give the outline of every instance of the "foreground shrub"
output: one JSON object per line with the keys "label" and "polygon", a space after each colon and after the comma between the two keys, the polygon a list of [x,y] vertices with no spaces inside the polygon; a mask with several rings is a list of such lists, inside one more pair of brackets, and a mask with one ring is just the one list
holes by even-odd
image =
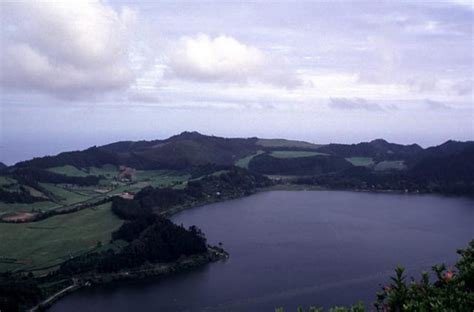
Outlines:
{"label": "foreground shrub", "polygon": [[[395,270],[395,276],[391,277],[391,283],[383,287],[381,292],[377,293],[377,298],[374,304],[375,309],[380,312],[425,311],[428,312],[470,312],[474,311],[474,240],[472,240],[466,249],[457,250],[461,257],[455,265],[455,270],[447,269],[445,264],[432,266],[435,278],[434,282],[430,280],[430,274],[427,272],[423,272],[419,281],[412,277],[408,282],[403,268],[398,266]],[[328,310],[330,312],[361,312],[366,311],[365,306],[361,303],[348,308],[344,307],[335,307]],[[296,312],[324,312],[322,308],[311,307],[307,310],[299,307]],[[284,312],[284,308],[277,308],[274,312]]]}
{"label": "foreground shrub", "polygon": [[432,269],[435,275],[435,282],[430,282],[429,272],[422,272],[420,281],[417,281],[412,277],[408,283],[403,268],[397,266],[395,277],[392,277],[392,283],[384,287],[382,291],[377,294],[377,300],[374,305],[378,311],[464,311],[469,312],[474,311],[474,240],[472,240],[467,248],[457,251],[462,256],[455,266],[457,270],[448,270],[444,264],[432,266]]}

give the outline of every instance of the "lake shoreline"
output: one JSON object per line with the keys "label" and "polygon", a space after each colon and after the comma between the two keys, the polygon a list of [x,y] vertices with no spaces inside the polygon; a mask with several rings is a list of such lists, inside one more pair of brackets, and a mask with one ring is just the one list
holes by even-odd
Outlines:
{"label": "lake shoreline", "polygon": [[420,195],[426,194],[437,195],[444,195],[442,194],[434,193],[436,194],[428,193],[405,192],[397,190],[382,190],[360,189],[344,189],[328,188],[315,185],[293,184],[273,184],[275,185],[256,189],[252,192],[234,196],[220,197],[212,197],[206,200],[177,206],[156,214],[167,217],[170,217],[183,211],[204,206],[248,197],[260,193],[275,191],[338,191],[357,192],[372,193],[395,194]]}
{"label": "lake shoreline", "polygon": [[256,193],[268,191],[334,191],[336,192],[343,191],[361,193],[384,194],[411,195],[427,195],[440,196],[450,198],[461,198],[465,197],[472,198],[474,195],[469,196],[465,194],[462,195],[450,194],[435,192],[408,191],[393,189],[369,189],[347,188],[332,188],[309,184],[275,184],[275,185],[257,190]]}
{"label": "lake shoreline", "polygon": [[[47,298],[47,299],[28,311],[41,311],[49,308],[56,302],[65,296],[80,289],[94,285],[101,285],[126,280],[139,280],[150,277],[163,277],[175,273],[184,272],[197,267],[228,258],[228,253],[219,248],[220,252],[215,249],[210,247],[207,254],[191,256],[183,260],[167,264],[162,264],[150,265],[148,268],[108,274],[104,274],[89,278],[88,282],[81,283],[71,285]],[[276,191],[341,191],[367,193],[373,193],[405,195],[433,195],[446,196],[443,194],[407,192],[396,190],[368,189],[340,189],[328,188],[315,185],[293,184],[281,183],[266,187],[257,189],[252,192],[233,196],[219,197],[212,197],[204,201],[191,203],[173,208],[163,212],[159,215],[170,217],[186,210],[248,197],[255,194]],[[214,251],[214,256],[209,255]],[[458,196],[447,196],[450,197],[460,197]]]}
{"label": "lake shoreline", "polygon": [[229,254],[221,248],[209,246],[207,252],[203,254],[199,254],[183,258],[177,261],[169,263],[148,264],[135,269],[113,273],[97,274],[88,274],[71,278],[73,284],[51,295],[37,305],[27,310],[31,312],[42,311],[50,308],[58,301],[67,295],[86,287],[90,287],[128,280],[140,280],[148,278],[160,278],[190,270],[214,262],[223,261],[229,257]]}
{"label": "lake shoreline", "polygon": [[[284,307],[286,311],[295,311],[298,305],[308,306],[312,305],[328,307],[339,305],[349,305],[361,300],[369,304],[373,300],[379,285],[389,282],[395,265],[404,265],[409,275],[418,278],[418,272],[429,269],[434,263],[446,263],[450,268],[455,259],[454,251],[462,247],[472,236],[472,201],[459,198],[444,198],[437,196],[407,196],[403,194],[376,194],[351,192],[323,191],[317,192],[271,191],[258,193],[250,197],[213,204],[197,209],[187,210],[172,217],[173,222],[186,226],[197,225],[208,235],[211,245],[221,241],[232,256],[230,261],[220,262],[161,281],[141,280],[135,282],[113,283],[95,290],[83,290],[57,303],[51,310],[57,312],[81,311],[92,305],[102,311],[126,311],[131,307],[139,307],[144,311],[179,311],[188,309],[195,311],[275,311],[275,307]],[[440,227],[445,229],[443,235],[438,235]],[[373,260],[367,265],[367,257]],[[119,304],[123,300],[127,306]]]}

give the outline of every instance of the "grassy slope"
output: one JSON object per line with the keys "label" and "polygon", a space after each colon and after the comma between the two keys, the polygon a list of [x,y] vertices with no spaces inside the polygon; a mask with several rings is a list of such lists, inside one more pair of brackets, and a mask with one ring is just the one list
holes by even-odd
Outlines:
{"label": "grassy slope", "polygon": [[52,172],[68,176],[83,177],[87,176],[88,175],[86,172],[79,169],[73,166],[69,165],[66,165],[64,166],[49,168],[47,170]]}
{"label": "grassy slope", "polygon": [[[95,248],[99,240],[105,245],[110,241],[111,232],[117,229],[123,223],[110,210],[110,203],[103,205],[64,215],[55,216],[38,222],[17,224],[5,223],[0,223],[0,271],[22,269],[31,270],[59,264],[69,257],[89,251]],[[97,186],[84,187],[72,186],[73,190],[64,188],[65,186],[46,183],[40,183],[43,187],[52,192],[59,201],[55,203],[48,201],[29,204],[7,204],[0,201],[0,215],[9,212],[29,212],[33,209],[50,210],[95,198],[119,193],[125,191],[137,191],[148,185],[159,186],[171,186],[189,179],[189,175],[178,172],[160,170],[138,171],[133,182],[129,183],[118,182],[113,180],[119,170],[113,166],[106,166],[99,168],[78,169],[71,166],[66,166],[54,169],[63,173],[67,171],[69,175],[79,175],[78,171],[85,175],[92,174],[106,177],[103,182],[110,189],[113,183],[114,189],[107,194],[96,193]],[[5,178],[0,181],[7,184],[15,181]]]}
{"label": "grassy slope", "polygon": [[265,147],[290,147],[301,148],[316,149],[320,147],[321,145],[309,143],[309,142],[291,140],[281,139],[257,139],[259,140],[255,143],[258,145]]}
{"label": "grassy slope", "polygon": [[171,186],[177,183],[180,183],[186,181],[190,178],[190,174],[183,174],[176,171],[168,170],[149,170],[145,171],[138,171],[136,175],[136,182],[147,182],[147,185],[151,185],[155,187],[162,187]]}
{"label": "grassy slope", "polygon": [[[98,186],[89,186],[83,187],[71,185],[66,186],[58,184],[40,183],[47,190],[54,194],[54,202],[50,201],[37,202],[30,204],[8,203],[0,202],[0,214],[15,212],[28,212],[40,209],[46,211],[91,200],[94,201],[108,195],[112,195],[127,191],[136,192],[149,185],[156,187],[162,187],[173,186],[185,182],[190,178],[190,174],[184,174],[178,171],[166,170],[157,170],[137,171],[133,181],[129,183],[119,182],[113,179],[118,175],[118,170],[115,166],[107,165],[100,168],[93,167],[82,169],[78,169],[72,166],[65,166],[47,169],[58,172],[60,171],[64,174],[67,170],[69,175],[95,175],[104,177]],[[0,187],[13,183],[18,183],[14,180],[0,175]],[[19,183],[13,187],[19,188]],[[38,196],[44,196],[41,194],[35,194]]]}
{"label": "grassy slope", "polygon": [[248,165],[252,158],[263,153],[264,151],[259,150],[258,152],[252,155],[247,156],[240,159],[235,162],[235,166],[243,168],[248,169]]}
{"label": "grassy slope", "polygon": [[308,157],[320,155],[323,156],[327,156],[328,154],[316,152],[308,151],[274,151],[269,154],[273,157],[280,158],[293,158]]}
{"label": "grassy slope", "polygon": [[358,166],[369,167],[373,165],[374,165],[374,160],[370,157],[350,157],[345,159],[350,162],[355,166]]}
{"label": "grassy slope", "polygon": [[17,224],[0,223],[0,253],[1,257],[17,259],[20,263],[10,264],[0,262],[0,271],[19,269],[31,269],[44,267],[60,263],[70,256],[83,253],[95,248],[98,241],[107,244],[111,238],[111,232],[116,230],[123,222],[111,212],[110,203],[80,211],[72,214],[55,216],[38,222]]}
{"label": "grassy slope", "polygon": [[377,164],[374,169],[377,171],[390,170],[390,169],[401,170],[405,169],[406,167],[403,160],[398,160],[394,161],[384,161],[377,163]]}
{"label": "grassy slope", "polygon": [[99,168],[97,167],[90,167],[86,169],[89,175],[103,176],[108,179],[112,179],[117,176],[119,172],[116,166],[112,165],[105,165]]}
{"label": "grassy slope", "polygon": [[68,190],[64,188],[59,185],[57,185],[46,183],[40,183],[40,185],[49,191],[56,195],[57,198],[61,204],[66,204],[68,205],[84,201],[90,198],[90,196],[87,196],[74,191]]}
{"label": "grassy slope", "polygon": [[2,186],[16,183],[18,182],[14,179],[4,176],[0,176],[0,186]]}
{"label": "grassy slope", "polygon": [[17,211],[25,212],[29,212],[33,210],[39,210],[39,209],[44,211],[51,210],[57,208],[59,208],[61,205],[55,203],[50,201],[42,201],[40,202],[36,202],[31,204],[15,203],[8,203],[0,202],[0,215],[5,214],[3,213],[19,212]]}

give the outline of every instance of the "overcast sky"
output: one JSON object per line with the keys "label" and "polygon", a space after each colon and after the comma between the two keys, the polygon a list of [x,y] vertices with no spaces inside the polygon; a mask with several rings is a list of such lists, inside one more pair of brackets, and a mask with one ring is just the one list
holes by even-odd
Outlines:
{"label": "overcast sky", "polygon": [[474,2],[469,0],[435,1],[372,1],[215,1],[154,1],[54,1],[1,1],[0,59],[1,143],[0,160],[9,163],[22,159],[119,140],[164,138],[188,129],[223,136],[240,136],[281,137],[306,140],[319,143],[335,142],[352,143],[381,137],[401,143],[439,144],[448,139],[466,140],[474,138],[473,69],[474,54],[473,25]]}

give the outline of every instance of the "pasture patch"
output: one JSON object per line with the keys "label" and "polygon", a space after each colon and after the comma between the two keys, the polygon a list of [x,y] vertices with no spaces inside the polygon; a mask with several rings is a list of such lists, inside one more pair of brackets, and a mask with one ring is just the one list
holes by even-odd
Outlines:
{"label": "pasture patch", "polygon": [[270,153],[271,156],[277,158],[298,158],[302,157],[321,156],[328,156],[328,154],[311,151],[274,151]]}
{"label": "pasture patch", "polygon": [[51,172],[68,176],[77,177],[84,177],[88,175],[85,171],[79,169],[71,165],[63,165],[65,166],[54,167],[46,169]]}
{"label": "pasture patch", "polygon": [[28,270],[57,265],[70,258],[93,250],[99,241],[104,245],[108,245],[111,239],[111,233],[120,227],[123,221],[114,215],[110,208],[112,203],[108,203],[94,207],[96,209],[85,209],[74,213],[59,215],[33,223],[0,223],[0,255],[7,259],[30,259],[29,264],[23,261],[7,262],[0,261],[0,271],[24,269]]}
{"label": "pasture patch", "polygon": [[282,147],[287,147],[315,149],[319,148],[321,145],[311,143],[303,141],[290,140],[282,139],[258,139],[256,143],[258,145],[265,147],[275,148]]}
{"label": "pasture patch", "polygon": [[402,170],[406,168],[406,165],[405,165],[403,160],[397,160],[395,161],[384,161],[377,163],[374,169],[377,171],[392,170]]}
{"label": "pasture patch", "polygon": [[370,157],[350,157],[348,158],[344,158],[348,161],[353,165],[356,166],[370,167],[374,165],[375,164],[374,160]]}
{"label": "pasture patch", "polygon": [[151,170],[141,171],[141,170],[136,172],[136,182],[147,182],[147,184],[143,186],[150,185],[154,187],[169,187],[183,182],[188,180],[191,176],[188,174],[183,174],[182,172],[170,170]]}
{"label": "pasture patch", "polygon": [[91,197],[87,196],[75,191],[66,189],[67,188],[60,186],[62,185],[58,185],[47,183],[40,183],[41,186],[55,195],[56,199],[62,204],[66,204],[68,205],[73,204],[84,201],[90,198]]}
{"label": "pasture patch", "polygon": [[41,210],[46,211],[58,208],[62,205],[49,201],[40,201],[42,202],[37,202],[28,204],[22,203],[8,203],[0,202],[0,214],[15,212],[25,212],[36,211]]}
{"label": "pasture patch", "polygon": [[255,153],[255,154],[247,156],[238,160],[235,162],[235,166],[243,168],[248,169],[248,166],[250,162],[254,157],[259,155],[265,152],[261,150],[260,150]]}

